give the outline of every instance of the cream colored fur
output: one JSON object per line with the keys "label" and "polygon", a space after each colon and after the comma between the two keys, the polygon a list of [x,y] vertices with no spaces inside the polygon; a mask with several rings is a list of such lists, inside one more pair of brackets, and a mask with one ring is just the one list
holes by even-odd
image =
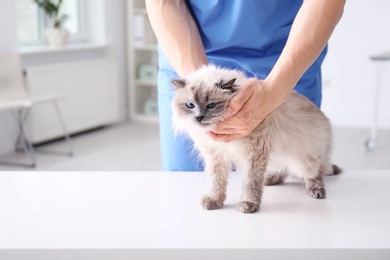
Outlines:
{"label": "cream colored fur", "polygon": [[[176,133],[188,134],[205,162],[205,169],[208,174],[210,182],[210,193],[202,198],[202,205],[207,209],[221,208],[226,197],[226,185],[232,162],[243,175],[243,189],[241,201],[238,205],[238,211],[249,213],[257,211],[260,205],[263,188],[263,184],[270,185],[277,184],[283,181],[288,174],[304,179],[308,195],[314,198],[322,198],[326,197],[322,176],[334,173],[330,159],[332,144],[332,135],[330,122],[320,109],[315,106],[311,101],[296,92],[292,92],[286,102],[277,108],[261,123],[254,130],[249,136],[227,143],[213,141],[206,133],[207,130],[212,130],[219,121],[224,119],[223,112],[227,106],[230,99],[234,96],[239,85],[247,79],[244,73],[236,70],[223,69],[212,65],[203,67],[183,80],[184,85],[173,82],[176,86],[176,94],[172,103],[174,129]],[[234,88],[226,90],[218,88],[218,84],[231,80],[236,78]],[[212,102],[219,102],[217,107],[213,109],[205,109],[205,106]],[[206,115],[201,123],[193,117],[201,115]],[[186,107],[187,102],[196,105],[192,110]]]}

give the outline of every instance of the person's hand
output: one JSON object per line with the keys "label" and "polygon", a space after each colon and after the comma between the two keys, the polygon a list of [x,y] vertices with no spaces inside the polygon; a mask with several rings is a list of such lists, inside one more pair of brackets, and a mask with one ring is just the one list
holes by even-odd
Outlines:
{"label": "person's hand", "polygon": [[213,131],[209,131],[208,134],[213,140],[223,142],[229,142],[248,135],[253,131],[255,127],[278,106],[283,102],[283,95],[278,95],[275,89],[272,89],[265,80],[259,80],[254,78],[248,80],[241,84],[236,95],[231,100],[225,112],[225,119],[219,123]]}

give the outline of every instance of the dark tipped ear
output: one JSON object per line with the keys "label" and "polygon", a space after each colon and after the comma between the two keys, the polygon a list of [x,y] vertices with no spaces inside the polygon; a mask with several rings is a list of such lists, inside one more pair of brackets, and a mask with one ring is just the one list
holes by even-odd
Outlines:
{"label": "dark tipped ear", "polygon": [[236,78],[234,78],[226,82],[224,82],[220,84],[219,85],[220,88],[226,90],[230,90],[231,92],[235,92],[238,86],[234,84],[236,80]]}
{"label": "dark tipped ear", "polygon": [[179,79],[172,79],[171,82],[176,88],[174,89],[179,89],[184,88],[186,84],[185,79],[181,78],[177,78]]}

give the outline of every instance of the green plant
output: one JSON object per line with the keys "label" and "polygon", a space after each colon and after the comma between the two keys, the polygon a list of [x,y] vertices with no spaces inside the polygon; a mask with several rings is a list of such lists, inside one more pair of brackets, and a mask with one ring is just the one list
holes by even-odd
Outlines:
{"label": "green plant", "polygon": [[70,17],[66,14],[60,14],[60,8],[62,4],[62,0],[55,1],[45,0],[33,0],[38,6],[44,10],[44,11],[49,17],[52,20],[54,29],[55,28],[62,28],[63,23]]}

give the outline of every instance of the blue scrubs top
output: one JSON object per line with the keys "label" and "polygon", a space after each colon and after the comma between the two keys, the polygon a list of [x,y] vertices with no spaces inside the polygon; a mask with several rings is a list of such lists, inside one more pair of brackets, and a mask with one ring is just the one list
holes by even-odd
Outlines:
{"label": "blue scrubs top", "polygon": [[[187,4],[199,29],[209,63],[213,63],[226,68],[239,69],[244,70],[248,76],[255,77],[262,79],[266,78],[279,57],[285,45],[294,19],[304,0],[188,0]],[[184,145],[191,146],[190,142],[172,136],[171,123],[170,101],[173,94],[170,80],[178,76],[159,47],[159,77],[158,81],[161,147],[163,170],[184,170],[189,165],[190,169],[199,168],[199,164],[190,150],[174,152],[167,146]],[[321,65],[326,54],[327,48],[325,48],[316,60],[299,81],[295,90],[304,95],[319,107],[321,103]],[[192,163],[179,158],[183,153],[193,157]],[[179,163],[183,165],[177,168],[166,165]]]}

